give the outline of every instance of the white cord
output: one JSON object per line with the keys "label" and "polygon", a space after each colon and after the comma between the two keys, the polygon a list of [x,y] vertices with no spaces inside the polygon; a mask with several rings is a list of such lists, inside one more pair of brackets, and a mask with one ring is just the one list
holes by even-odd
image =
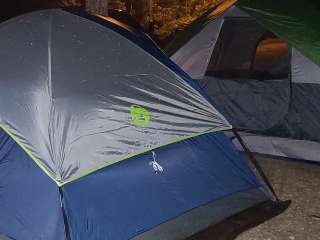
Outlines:
{"label": "white cord", "polygon": [[155,173],[162,172],[164,171],[163,167],[156,161],[156,153],[153,151],[152,150],[153,161],[149,162],[149,165],[152,166],[155,172]]}

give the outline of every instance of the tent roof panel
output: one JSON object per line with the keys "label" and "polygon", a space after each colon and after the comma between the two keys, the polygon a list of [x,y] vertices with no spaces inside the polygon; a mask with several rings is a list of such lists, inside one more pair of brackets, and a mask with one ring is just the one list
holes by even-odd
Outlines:
{"label": "tent roof panel", "polygon": [[229,129],[230,125],[202,94],[193,88],[178,74],[128,39],[114,31],[82,17],[59,10],[46,10],[25,15],[0,25],[1,43],[0,55],[2,62],[0,69],[0,79],[2,86],[0,106],[0,124],[27,150],[29,154],[59,185],[90,172],[148,150],[203,133],[210,131]]}

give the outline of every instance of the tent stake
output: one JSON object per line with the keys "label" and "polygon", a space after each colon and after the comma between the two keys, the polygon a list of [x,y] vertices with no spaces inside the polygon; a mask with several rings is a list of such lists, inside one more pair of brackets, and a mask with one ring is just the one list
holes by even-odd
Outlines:
{"label": "tent stake", "polygon": [[232,129],[232,130],[234,134],[237,139],[248,156],[250,160],[254,166],[257,170],[259,174],[260,175],[274,197],[276,201],[278,201],[279,203],[280,200],[270,182],[264,172],[262,168],[253,154],[248,148],[245,144],[243,140],[239,134],[235,129]]}

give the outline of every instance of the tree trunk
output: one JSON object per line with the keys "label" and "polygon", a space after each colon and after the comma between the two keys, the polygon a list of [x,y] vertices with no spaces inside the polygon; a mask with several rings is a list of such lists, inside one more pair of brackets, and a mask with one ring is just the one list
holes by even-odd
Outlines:
{"label": "tree trunk", "polygon": [[150,0],[136,0],[132,1],[132,14],[135,18],[145,30],[149,28],[149,18],[150,20],[149,12]]}
{"label": "tree trunk", "polygon": [[108,16],[108,0],[85,0],[86,7],[86,11],[92,14],[96,14],[104,16]]}

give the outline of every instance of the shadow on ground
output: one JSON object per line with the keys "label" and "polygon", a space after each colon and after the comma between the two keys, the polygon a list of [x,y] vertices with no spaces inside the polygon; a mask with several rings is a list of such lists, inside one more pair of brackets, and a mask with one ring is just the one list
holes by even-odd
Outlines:
{"label": "shadow on ground", "polygon": [[242,234],[235,240],[320,240],[320,165],[302,163],[300,162],[292,162],[280,160],[276,160],[265,157],[259,156],[258,160],[279,196],[283,200],[289,199],[292,201],[291,205],[284,213]]}
{"label": "shadow on ground", "polygon": [[320,165],[311,164],[274,159],[262,156],[256,156],[256,157],[269,179],[279,197],[282,201],[278,202],[270,201],[265,202],[242,212],[208,228],[202,232],[196,234],[186,240],[285,240],[320,240]]}

